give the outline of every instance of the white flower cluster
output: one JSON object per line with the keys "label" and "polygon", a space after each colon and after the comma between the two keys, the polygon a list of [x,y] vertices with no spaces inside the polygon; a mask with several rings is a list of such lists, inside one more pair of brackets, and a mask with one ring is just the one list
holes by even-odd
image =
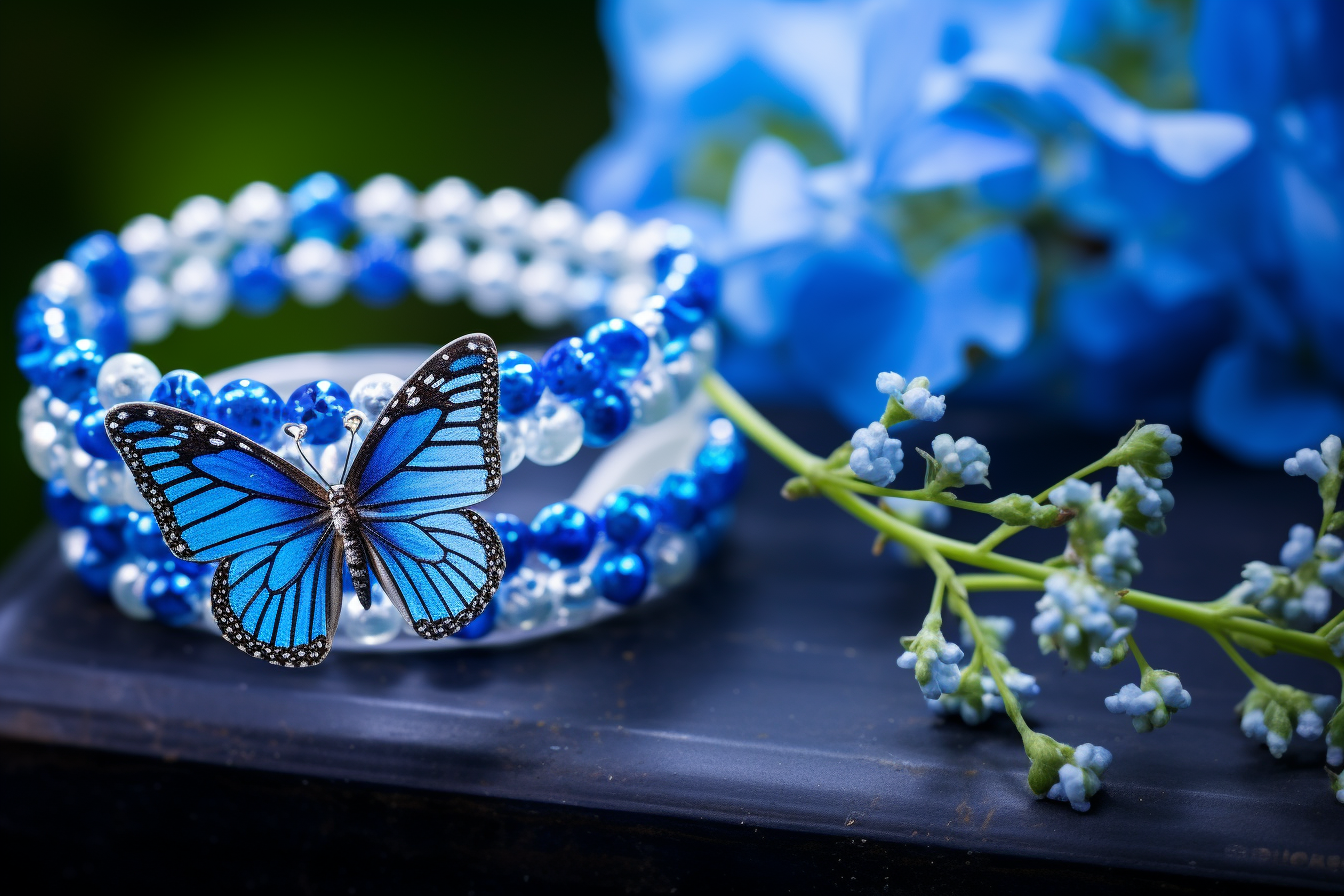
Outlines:
{"label": "white flower cluster", "polygon": [[[1142,565],[1137,556],[1137,539],[1130,530],[1120,527],[1125,513],[1113,500],[1102,500],[1100,486],[1071,479],[1050,492],[1049,499],[1055,506],[1073,510],[1078,514],[1069,524],[1070,548],[1078,562],[1104,585],[1115,590],[1128,589],[1134,576],[1142,572]],[[1118,494],[1118,490],[1112,490],[1112,498]]]}
{"label": "white flower cluster", "polygon": [[1341,465],[1341,440],[1339,436],[1329,435],[1321,444],[1320,450],[1301,448],[1295,455],[1284,462],[1284,471],[1291,476],[1305,476],[1319,483],[1328,476],[1339,476]]}
{"label": "white flower cluster", "polygon": [[874,422],[867,427],[856,431],[851,440],[852,451],[849,462],[850,469],[859,479],[883,487],[891,483],[903,467],[903,449],[900,440],[891,438],[882,422]]}
{"label": "white flower cluster", "polygon": [[1140,527],[1150,535],[1162,535],[1166,530],[1165,516],[1174,508],[1174,496],[1164,485],[1162,480],[1155,477],[1144,478],[1132,465],[1121,465],[1117,471],[1117,483],[1109,498],[1121,509],[1124,522],[1128,525]]}
{"label": "white flower cluster", "polygon": [[946,399],[944,395],[933,396],[928,388],[930,384],[927,378],[917,377],[907,383],[904,377],[894,372],[884,372],[877,375],[876,384],[878,391],[891,397],[907,413],[905,419],[913,419],[928,422],[936,422],[944,415],[946,408]]}
{"label": "white flower cluster", "polygon": [[964,653],[960,647],[953,643],[946,642],[940,630],[926,624],[917,635],[902,638],[902,643],[906,650],[897,661],[899,668],[914,669],[917,683],[926,699],[935,700],[944,694],[955,694],[961,684],[961,670],[957,664],[963,659]]}
{"label": "white flower cluster", "polygon": [[1294,525],[1280,552],[1281,567],[1255,560],[1244,565],[1242,575],[1243,583],[1231,593],[1242,603],[1252,605],[1272,619],[1301,627],[1315,627],[1330,617],[1332,599],[1330,588],[1344,596],[1344,540],[1333,534],[1326,534],[1318,539],[1314,530],[1304,524]]}
{"label": "white flower cluster", "polygon": [[1076,669],[1085,668],[1089,660],[1102,668],[1118,663],[1127,653],[1125,638],[1130,634],[1137,619],[1137,610],[1119,602],[1118,597],[1105,595],[1085,576],[1077,573],[1059,572],[1050,576],[1045,582],[1046,594],[1036,602],[1037,613],[1032,622],[1032,630],[1038,637],[1038,643],[1043,654],[1056,650]]}
{"label": "white flower cluster", "polygon": [[1171,459],[1182,451],[1182,437],[1173,433],[1169,426],[1161,424],[1149,424],[1138,427],[1127,436],[1111,455],[1114,463],[1132,465],[1143,478],[1168,479],[1174,470]]}
{"label": "white flower cluster", "polygon": [[[997,684],[992,675],[986,669],[975,675],[968,670],[962,677],[961,685],[955,694],[945,693],[937,699],[927,699],[928,708],[939,715],[950,716],[959,715],[966,724],[973,726],[983,723],[995,712],[1004,712],[1004,703]],[[1002,678],[1022,709],[1029,708],[1040,693],[1040,688],[1035,678],[1010,665]],[[985,616],[979,618],[979,624],[986,637],[985,649],[1000,652],[1016,626],[1010,617]],[[975,643],[972,632],[963,619],[961,627],[961,635],[964,642]]]}
{"label": "white flower cluster", "polygon": [[1337,701],[1331,695],[1311,694],[1292,688],[1279,686],[1273,694],[1254,687],[1236,707],[1241,714],[1241,729],[1247,737],[1266,744],[1274,758],[1282,758],[1294,734],[1306,740],[1315,740],[1325,731],[1324,717],[1333,711]]}
{"label": "white flower cluster", "polygon": [[1118,693],[1105,699],[1106,708],[1113,713],[1129,715],[1135,730],[1141,733],[1165,726],[1174,712],[1191,706],[1191,697],[1176,675],[1165,670],[1150,670],[1143,675],[1140,684],[1126,683]]}
{"label": "white flower cluster", "polygon": [[989,484],[987,479],[990,461],[989,451],[973,437],[965,436],[955,440],[948,434],[940,434],[932,441],[932,455],[935,462],[935,480],[945,488],[956,488],[964,485]]}
{"label": "white flower cluster", "polygon": [[1071,807],[1077,811],[1084,812],[1090,810],[1090,799],[1103,787],[1100,778],[1112,762],[1112,754],[1106,748],[1085,743],[1074,749],[1072,758],[1059,768],[1059,779],[1045,795],[1051,799],[1069,802]]}

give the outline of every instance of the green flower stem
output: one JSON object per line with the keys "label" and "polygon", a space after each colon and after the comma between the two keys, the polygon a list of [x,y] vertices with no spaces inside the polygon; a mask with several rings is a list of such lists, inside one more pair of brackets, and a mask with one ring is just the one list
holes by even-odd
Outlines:
{"label": "green flower stem", "polygon": [[992,512],[988,503],[972,502],[958,499],[953,495],[937,489],[901,490],[880,487],[851,476],[840,474],[821,472],[808,477],[818,484],[824,483],[853,492],[870,496],[902,498],[921,501],[930,501],[961,509],[988,514]]}
{"label": "green flower stem", "polygon": [[1230,642],[1222,635],[1216,632],[1209,632],[1214,639],[1248,678],[1254,686],[1272,695],[1277,694],[1279,689],[1275,683],[1249,665],[1246,661]]}
{"label": "green flower stem", "polygon": [[1323,513],[1322,522],[1319,528],[1317,537],[1319,538],[1327,534],[1329,522],[1336,508],[1337,497],[1333,494],[1328,497],[1322,499],[1323,507]]}
{"label": "green flower stem", "polygon": [[[1042,504],[1048,500],[1049,493],[1071,479],[1082,479],[1113,464],[1112,457],[1114,450],[1098,460],[1051,486],[1034,497],[1035,503]],[[988,551],[996,547],[1007,539],[1029,527],[1002,524],[976,544],[977,549]]]}
{"label": "green flower stem", "polygon": [[1042,581],[1035,579],[1012,575],[982,574],[964,574],[959,577],[963,585],[968,592],[984,591],[1042,591],[1044,586]]}
{"label": "green flower stem", "polygon": [[1151,672],[1152,668],[1140,650],[1131,633],[1126,639],[1128,646],[1140,668],[1141,676]]}
{"label": "green flower stem", "polygon": [[1340,610],[1342,611],[1315,631],[1315,634],[1324,638],[1334,630],[1338,626],[1344,623],[1344,610]]}

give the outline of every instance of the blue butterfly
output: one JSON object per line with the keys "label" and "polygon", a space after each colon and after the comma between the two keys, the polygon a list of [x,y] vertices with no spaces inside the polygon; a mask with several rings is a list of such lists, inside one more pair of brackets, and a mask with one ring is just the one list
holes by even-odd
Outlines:
{"label": "blue butterfly", "polygon": [[[339,617],[343,592],[342,556],[364,608],[370,605],[369,569],[393,603],[423,638],[436,639],[453,634],[483,610],[499,584],[504,568],[503,548],[493,528],[479,514],[465,508],[493,494],[501,480],[497,427],[498,369],[496,346],[488,336],[476,334],[460,338],[439,350],[402,385],[359,447],[344,482],[325,488],[274,452],[208,419],[166,405],[136,402],[116,405],[105,415],[109,435],[155,514],[168,547],[182,560],[218,563],[211,587],[211,608],[225,639],[250,655],[284,666],[309,666],[326,658]],[[365,421],[354,411],[345,418],[352,437]],[[285,432],[299,442],[304,427],[288,423]]]}

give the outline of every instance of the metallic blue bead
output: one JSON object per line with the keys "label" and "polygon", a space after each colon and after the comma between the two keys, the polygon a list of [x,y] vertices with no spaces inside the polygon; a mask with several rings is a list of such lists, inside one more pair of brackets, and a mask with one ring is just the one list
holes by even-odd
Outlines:
{"label": "metallic blue bead", "polygon": [[704,446],[695,460],[694,469],[705,507],[713,507],[726,503],[739,491],[745,476],[746,462],[746,451],[739,438],[727,442],[711,443]]}
{"label": "metallic blue bead", "polygon": [[210,417],[214,397],[204,379],[193,371],[181,369],[171,371],[163,377],[151,393],[149,401],[174,407],[205,417]]}
{"label": "metallic blue bead", "polygon": [[693,527],[690,534],[694,538],[697,548],[697,556],[703,560],[709,557],[716,551],[736,514],[732,505],[722,505],[708,510],[705,514],[704,519]]}
{"label": "metallic blue bead", "polygon": [[680,531],[689,531],[702,518],[704,508],[699,485],[694,473],[675,471],[667,474],[658,488],[658,497],[661,521]]}
{"label": "metallic blue bead", "polygon": [[516,573],[525,563],[527,552],[533,548],[533,538],[531,528],[518,517],[512,514],[501,513],[495,515],[492,524],[502,543],[506,567],[504,574],[505,579]]}
{"label": "metallic blue bead", "polygon": [[[692,333],[699,325],[701,321],[699,315],[689,313],[681,306],[670,302],[665,296],[655,295],[648,300],[646,307],[651,310],[655,310],[661,313],[663,325],[671,339],[675,342]],[[667,346],[664,346],[664,360],[666,360]]]}
{"label": "metallic blue bead", "polygon": [[198,578],[207,570],[206,565],[175,559],[152,562],[148,568],[145,582],[143,601],[154,614],[157,620],[172,626],[183,626],[197,619],[202,608],[199,602],[200,590],[196,587]]}
{"label": "metallic blue bead", "polygon": [[164,541],[157,521],[152,512],[131,510],[128,515],[123,528],[123,540],[127,549],[149,559],[170,559],[172,555]]}
{"label": "metallic blue bead", "polygon": [[337,441],[347,435],[344,425],[344,417],[354,406],[345,388],[329,380],[320,380],[300,386],[291,395],[285,406],[285,420],[307,426],[305,441],[315,445],[326,445]]}
{"label": "metallic blue bead", "polygon": [[267,385],[244,377],[226,384],[214,398],[212,402],[210,415],[212,419],[240,434],[264,444],[273,436],[282,419],[284,405],[279,395]]}
{"label": "metallic blue bead", "polygon": [[584,422],[584,443],[593,447],[606,447],[615,441],[629,428],[633,414],[629,394],[619,386],[608,382],[598,387],[580,403],[579,409]]}
{"label": "metallic blue bead", "polygon": [[339,244],[351,230],[352,222],[347,210],[350,191],[348,186],[341,178],[326,172],[318,172],[298,182],[290,191],[289,202],[292,217],[291,228],[296,240],[312,237],[317,237]]}
{"label": "metallic blue bead", "polygon": [[95,403],[84,407],[84,412],[75,428],[76,441],[80,448],[94,457],[106,460],[116,460],[120,456],[112,444],[105,427],[105,409]]}
{"label": "metallic blue bead", "polygon": [[59,351],[51,360],[46,381],[55,397],[67,402],[83,396],[96,388],[97,376],[105,357],[98,343],[92,339],[81,338]]}
{"label": "metallic blue bead", "polygon": [[48,516],[63,529],[82,524],[85,503],[72,493],[66,480],[60,477],[56,477],[44,483],[43,496],[44,507]]}
{"label": "metallic blue bead", "polygon": [[74,571],[89,588],[101,593],[107,593],[114,573],[120,564],[120,552],[108,552],[99,547],[91,538],[83,553],[77,562]]}
{"label": "metallic blue bead", "polygon": [[659,508],[655,499],[639,490],[632,488],[623,488],[609,495],[598,512],[598,520],[608,540],[621,547],[634,549],[640,547],[654,531],[658,522]]}
{"label": "metallic blue bead", "polygon": [[[693,261],[693,267],[689,264],[683,264],[683,259],[691,259],[690,255],[683,255],[674,261],[673,268],[665,278],[664,284],[670,290],[667,294],[667,306],[679,309],[698,325],[713,316],[718,306],[720,291],[720,276],[717,267],[702,261]],[[683,267],[692,267],[688,272]]]}
{"label": "metallic blue bead", "polygon": [[639,327],[624,319],[614,318],[600,322],[589,328],[585,336],[585,341],[595,348],[606,364],[608,377],[617,381],[626,381],[636,377],[649,357],[649,338]]}
{"label": "metallic blue bead", "polygon": [[112,299],[119,299],[124,295],[134,276],[134,270],[130,257],[120,246],[115,236],[107,231],[97,231],[72,244],[65,257],[86,272],[94,292]]}
{"label": "metallic blue bead", "polygon": [[453,637],[469,640],[475,640],[483,637],[491,632],[495,625],[497,614],[497,608],[492,599],[485,606],[480,614],[468,624],[455,633]]}
{"label": "metallic blue bead", "polygon": [[638,602],[645,592],[649,579],[648,565],[644,557],[636,551],[626,551],[612,548],[603,555],[594,570],[593,581],[600,594],[608,600],[621,605],[630,605]]}
{"label": "metallic blue bead", "polygon": [[96,341],[106,356],[123,352],[129,349],[129,333],[125,316],[119,300],[96,294],[79,311],[83,331]]}
{"label": "metallic blue bead", "polygon": [[249,314],[263,315],[274,311],[283,300],[286,290],[286,284],[279,256],[271,244],[258,242],[245,245],[233,256],[229,263],[234,303],[241,310]]}
{"label": "metallic blue bead", "polygon": [[24,377],[36,385],[44,385],[48,380],[51,362],[57,353],[77,339],[82,333],[81,323],[73,308],[51,302],[46,296],[36,295],[27,298],[19,305],[15,320],[15,330],[17,338],[17,364]]}
{"label": "metallic blue bead", "polygon": [[513,419],[526,413],[535,406],[546,388],[546,382],[537,362],[525,354],[515,351],[506,351],[499,355],[499,416],[504,419]]}
{"label": "metallic blue bead", "polygon": [[371,236],[357,246],[353,254],[356,271],[351,286],[357,298],[372,307],[387,307],[400,301],[408,292],[411,284],[410,269],[410,254],[401,241],[389,236]]}
{"label": "metallic blue bead", "polygon": [[125,505],[111,507],[100,502],[88,502],[83,506],[81,514],[81,524],[88,530],[91,542],[97,545],[99,549],[112,556],[119,555],[125,548],[123,530],[130,511]]}
{"label": "metallic blue bead", "polygon": [[542,357],[541,366],[546,384],[555,395],[566,400],[586,397],[602,383],[606,372],[605,363],[592,346],[588,345],[582,338],[576,336],[556,342]]}
{"label": "metallic blue bead", "polygon": [[594,545],[598,532],[596,521],[579,508],[564,502],[557,502],[543,508],[532,521],[531,526],[535,548],[540,558],[553,569],[576,566],[585,559]]}
{"label": "metallic blue bead", "polygon": [[651,264],[655,281],[662,282],[672,270],[674,260],[679,256],[686,253],[684,249],[670,246],[666,246],[653,257]]}

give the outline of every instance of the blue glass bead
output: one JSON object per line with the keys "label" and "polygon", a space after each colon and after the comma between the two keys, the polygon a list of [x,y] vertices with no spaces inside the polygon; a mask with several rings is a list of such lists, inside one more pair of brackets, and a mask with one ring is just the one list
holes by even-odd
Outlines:
{"label": "blue glass bead", "polygon": [[44,483],[43,498],[46,514],[62,528],[69,528],[82,523],[84,503],[72,493],[66,480],[56,476]]}
{"label": "blue glass bead", "polygon": [[150,394],[149,401],[174,407],[205,417],[210,417],[214,397],[204,379],[193,371],[181,369],[171,371],[162,378]]}
{"label": "blue glass bead", "polygon": [[506,351],[499,355],[499,416],[504,419],[513,419],[530,411],[537,403],[546,388],[546,382],[537,362],[525,354],[515,351]]}
{"label": "blue glass bead", "polygon": [[663,282],[670,290],[667,294],[667,307],[678,309],[694,320],[696,326],[712,317],[717,308],[720,294],[720,278],[718,268],[702,261],[695,261],[693,256],[683,255],[674,260],[672,269]]}
{"label": "blue glass bead", "polygon": [[81,338],[59,351],[51,360],[46,381],[54,396],[67,403],[96,389],[97,375],[105,357],[97,342],[87,338]]}
{"label": "blue glass bead", "polygon": [[639,490],[632,488],[623,488],[609,495],[598,512],[598,520],[608,540],[624,548],[639,548],[655,530],[658,521],[659,507],[655,499]]}
{"label": "blue glass bead", "polygon": [[478,616],[454,634],[453,637],[469,640],[475,640],[483,637],[491,632],[495,626],[497,615],[497,607],[493,599],[486,605]]}
{"label": "blue glass bead", "polygon": [[632,408],[628,393],[618,385],[606,383],[596,389],[582,401],[579,409],[584,422],[584,444],[595,447],[605,447],[611,444],[629,428],[632,418]]}
{"label": "blue glass bead", "polygon": [[119,300],[96,294],[79,309],[82,331],[97,342],[105,355],[109,356],[126,351],[129,347],[129,333],[126,319]]}
{"label": "blue glass bead", "polygon": [[352,223],[347,210],[348,206],[349,187],[341,178],[326,172],[318,172],[298,182],[290,191],[289,202],[292,217],[291,228],[296,241],[311,237],[318,237],[334,243],[340,243],[351,229]]}
{"label": "blue glass bead", "polygon": [[120,552],[108,552],[100,548],[91,538],[74,569],[79,578],[90,588],[101,593],[106,593],[109,589],[113,575],[120,564]]}
{"label": "blue glass bead", "polygon": [[385,307],[395,304],[407,294],[411,284],[410,265],[410,254],[400,240],[387,236],[371,236],[357,246],[353,254],[356,272],[352,282],[353,291],[364,303],[373,307]]}
{"label": "blue glass bead", "polygon": [[206,566],[174,558],[151,563],[145,581],[143,601],[154,614],[157,620],[172,626],[181,626],[189,624],[197,618],[201,609],[198,599],[199,592],[196,586],[196,579],[206,571]]}
{"label": "blue glass bead", "polygon": [[114,235],[105,231],[95,231],[71,246],[66,255],[67,259],[85,271],[94,292],[113,299],[118,299],[124,295],[134,276],[134,269],[129,255],[122,249]]}
{"label": "blue glass bead", "polygon": [[145,511],[129,511],[123,527],[123,541],[127,549],[149,559],[170,559],[172,555],[163,539],[161,530],[152,512]]}
{"label": "blue glass bead", "polygon": [[76,441],[80,448],[94,457],[106,460],[115,460],[120,456],[112,444],[104,425],[106,410],[96,403],[85,406],[84,412],[75,428]]}
{"label": "blue glass bead", "polygon": [[231,259],[229,265],[234,303],[241,310],[249,314],[260,315],[268,314],[277,308],[284,298],[286,286],[280,259],[274,247],[268,243],[254,242],[243,246]]}
{"label": "blue glass bead", "polygon": [[705,507],[713,507],[726,503],[738,492],[745,477],[746,451],[740,440],[735,438],[725,442],[712,442],[704,446],[696,458],[694,469]]}
{"label": "blue glass bead", "polygon": [[632,379],[639,374],[649,356],[649,338],[641,329],[629,321],[617,317],[594,324],[585,335],[585,341],[595,348],[606,364],[608,377],[618,381],[624,381]]}
{"label": "blue glass bead", "polygon": [[681,341],[698,327],[701,321],[699,315],[689,313],[681,306],[670,302],[665,296],[656,295],[649,298],[646,309],[660,312],[662,323],[668,335],[673,341]]}
{"label": "blue glass bead", "polygon": [[649,580],[649,568],[644,558],[639,552],[614,549],[606,552],[599,561],[593,573],[594,583],[600,594],[608,600],[621,605],[635,604],[643,596]]}
{"label": "blue glass bead", "polygon": [[707,511],[702,521],[694,526],[690,533],[696,543],[698,556],[702,559],[710,557],[719,546],[734,517],[734,508],[730,505],[721,505]]}
{"label": "blue glass bead", "polygon": [[113,556],[119,555],[125,548],[123,529],[130,512],[125,505],[113,507],[97,502],[88,502],[82,509],[80,523],[88,530],[91,542],[97,545],[99,549]]}
{"label": "blue glass bead", "polygon": [[557,502],[543,508],[531,522],[534,546],[540,558],[553,569],[575,566],[583,561],[591,550],[598,534],[598,528],[595,520],[579,508],[563,502]]}
{"label": "blue glass bead", "polygon": [[533,546],[533,538],[531,528],[518,517],[512,514],[501,513],[494,516],[492,524],[502,543],[506,567],[504,577],[508,578],[522,568],[525,562],[527,553]]}
{"label": "blue glass bead", "polygon": [[688,531],[702,518],[703,511],[702,497],[697,479],[693,473],[679,471],[667,473],[658,489],[658,497],[661,521],[680,531]]}
{"label": "blue glass bead", "polygon": [[547,385],[556,396],[566,400],[586,397],[601,384],[605,376],[605,363],[592,347],[581,338],[576,336],[556,342],[542,357],[541,366]]}
{"label": "blue glass bead", "polygon": [[681,248],[666,246],[653,257],[651,264],[654,279],[658,282],[662,282],[672,270],[674,260],[679,256],[686,253]]}
{"label": "blue glass bead", "polygon": [[254,380],[243,378],[227,383],[213,399],[210,416],[219,423],[238,433],[261,443],[267,442],[281,423],[284,407],[281,397],[268,386]]}
{"label": "blue glass bead", "polygon": [[17,339],[17,365],[27,380],[36,385],[45,384],[48,380],[51,362],[55,355],[78,338],[83,330],[74,309],[53,303],[46,296],[36,295],[27,298],[20,305],[16,313],[15,328]]}
{"label": "blue glass bead", "polygon": [[285,420],[307,426],[305,441],[315,445],[326,445],[337,441],[347,434],[344,428],[344,415],[354,407],[350,397],[343,387],[329,380],[320,380],[300,386],[291,395],[285,407]]}

